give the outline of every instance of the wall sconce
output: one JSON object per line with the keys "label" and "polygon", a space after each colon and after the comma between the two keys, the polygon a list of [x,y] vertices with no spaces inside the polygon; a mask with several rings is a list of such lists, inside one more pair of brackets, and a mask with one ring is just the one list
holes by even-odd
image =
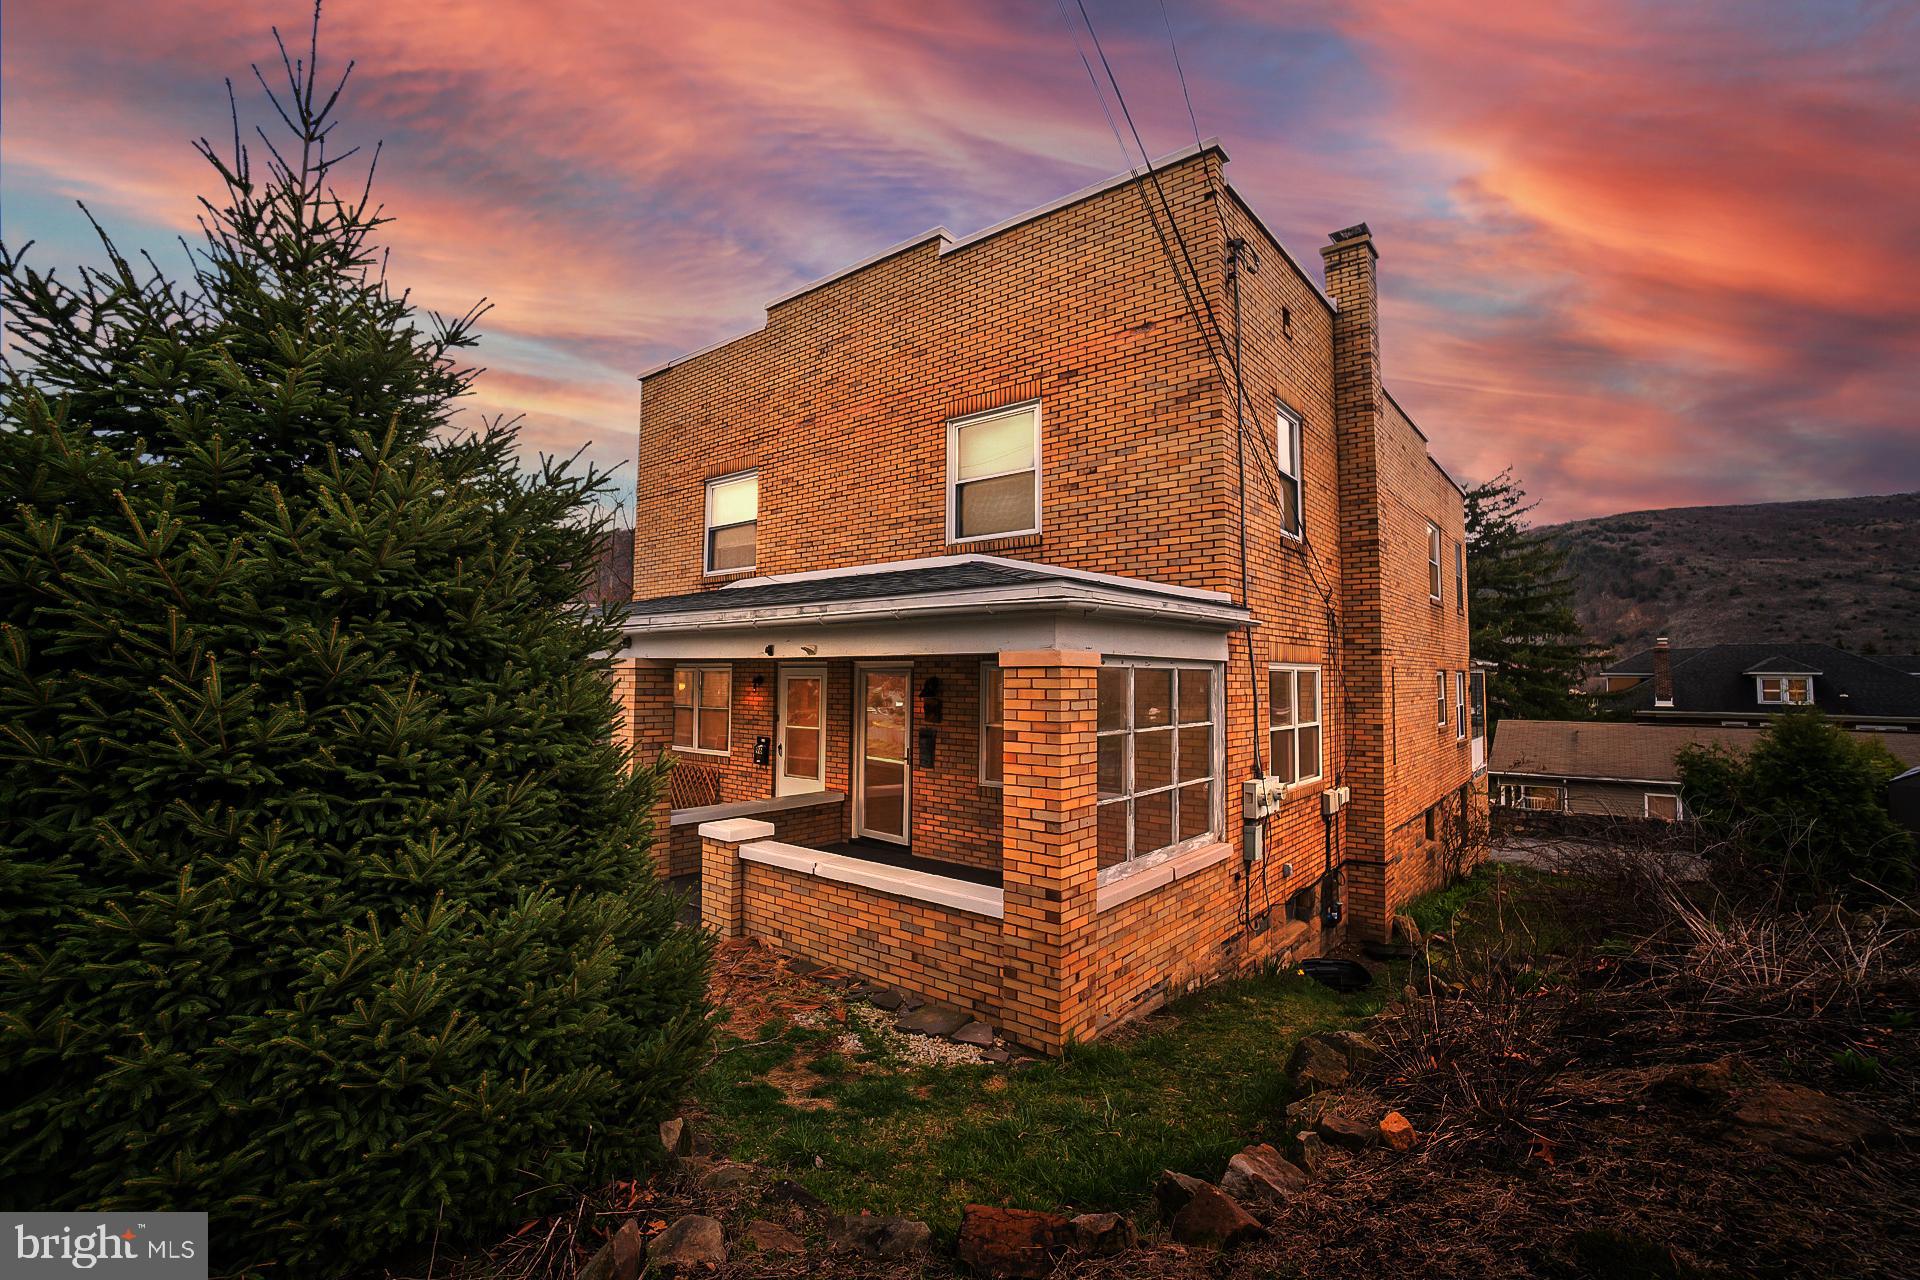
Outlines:
{"label": "wall sconce", "polygon": [[752,676],[751,681],[752,687],[756,690],[763,689],[765,682],[765,678],[763,674],[756,673]]}

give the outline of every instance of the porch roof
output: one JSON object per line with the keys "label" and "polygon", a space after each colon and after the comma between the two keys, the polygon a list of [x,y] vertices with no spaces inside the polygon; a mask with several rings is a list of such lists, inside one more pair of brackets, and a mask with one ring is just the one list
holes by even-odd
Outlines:
{"label": "porch roof", "polygon": [[1224,656],[1226,633],[1249,625],[1249,614],[1224,593],[984,555],[957,555],[745,580],[724,587],[633,602],[625,622],[627,654],[637,657],[861,656],[1061,648],[1198,657]]}

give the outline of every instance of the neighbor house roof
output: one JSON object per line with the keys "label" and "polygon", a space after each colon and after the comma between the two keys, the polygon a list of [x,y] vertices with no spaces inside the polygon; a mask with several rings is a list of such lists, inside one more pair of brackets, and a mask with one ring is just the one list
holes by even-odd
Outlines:
{"label": "neighbor house roof", "polygon": [[[1679,782],[1677,758],[1682,749],[1693,744],[1718,745],[1743,755],[1766,733],[1765,729],[1613,722],[1528,721],[1507,719],[1496,725],[1489,766],[1491,774],[1649,782]],[[1858,733],[1849,736],[1880,743],[1905,765],[1920,765],[1920,733]]]}
{"label": "neighbor house roof", "polygon": [[[1855,654],[1828,644],[1726,644],[1670,651],[1673,692],[1672,712],[1750,715],[1780,710],[1758,703],[1755,676],[1759,674],[1812,674],[1815,706],[1829,714],[1844,717],[1920,718],[1920,679],[1883,659]],[[1637,713],[1655,711],[1653,684],[1649,680],[1618,695],[1618,705]],[[1653,650],[1646,650],[1602,673],[1651,675]]]}

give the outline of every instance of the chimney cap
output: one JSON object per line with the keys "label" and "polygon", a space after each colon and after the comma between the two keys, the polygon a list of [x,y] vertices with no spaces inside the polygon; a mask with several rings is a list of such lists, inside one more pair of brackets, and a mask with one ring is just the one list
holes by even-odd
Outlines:
{"label": "chimney cap", "polygon": [[1332,233],[1329,237],[1330,241],[1336,244],[1365,237],[1370,237],[1370,229],[1364,221]]}

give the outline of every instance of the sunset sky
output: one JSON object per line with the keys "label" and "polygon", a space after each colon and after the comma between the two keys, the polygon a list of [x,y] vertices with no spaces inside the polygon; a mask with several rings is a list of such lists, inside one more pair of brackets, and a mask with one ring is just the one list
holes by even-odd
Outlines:
{"label": "sunset sky", "polygon": [[[1511,463],[1552,520],[1649,507],[1920,490],[1920,5],[1901,3],[1573,3],[1165,0],[1202,133],[1222,138],[1232,181],[1312,270],[1328,231],[1365,219],[1381,248],[1385,376],[1456,477],[1477,481]],[[939,223],[965,234],[1126,167],[1055,0],[847,3],[838,1],[328,0],[321,68],[357,58],[340,136],[385,143],[379,186],[391,214],[392,274],[426,306],[451,311],[490,297],[476,410],[526,413],[532,443],[614,464],[633,452],[641,368],[754,326],[773,296]],[[33,238],[41,267],[93,257],[79,198],[128,246],[168,250],[210,177],[188,143],[227,132],[224,77],[233,77],[253,120],[268,110],[246,67],[272,59],[271,24],[303,41],[309,7],[277,0],[7,0],[0,14],[0,216],[9,246]],[[1151,152],[1192,144],[1158,0],[1086,0]]]}

